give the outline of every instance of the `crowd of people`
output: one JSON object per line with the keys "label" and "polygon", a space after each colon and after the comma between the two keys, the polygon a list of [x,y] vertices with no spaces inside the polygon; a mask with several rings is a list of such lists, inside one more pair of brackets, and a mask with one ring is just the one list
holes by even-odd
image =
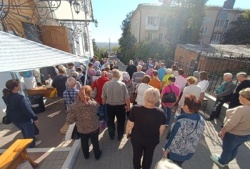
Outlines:
{"label": "crowd of people", "polygon": [[[77,67],[72,63],[68,64],[67,68],[62,65],[54,67],[57,73],[53,78],[52,86],[56,88],[58,97],[64,98],[67,116],[66,121],[69,125],[75,123],[78,132],[80,136],[82,149],[84,158],[89,159],[89,150],[88,141],[91,140],[95,157],[98,161],[102,154],[98,139],[99,129],[99,121],[107,122],[108,132],[110,140],[114,140],[116,135],[118,140],[121,141],[125,135],[131,139],[133,150],[133,163],[134,169],[150,169],[155,148],[160,143],[160,138],[163,134],[166,128],[168,129],[166,143],[163,147],[163,156],[171,160],[179,166],[192,157],[205,129],[205,122],[199,112],[205,93],[209,86],[208,75],[206,71],[194,72],[193,76],[186,76],[186,72],[182,69],[174,65],[170,68],[166,68],[164,62],[153,62],[150,57],[146,63],[136,60],[134,61],[130,60],[126,71],[122,72],[117,69],[117,61],[103,58],[101,63],[96,56],[92,60],[88,65],[87,73],[82,66]],[[229,102],[229,108],[226,113],[223,127],[219,133],[219,137],[223,138],[223,151],[220,156],[211,155],[211,158],[214,162],[223,167],[235,158],[238,147],[246,141],[250,140],[250,80],[245,72],[241,72],[236,75],[239,83],[237,87],[233,81],[233,76],[230,72],[223,75],[223,82],[214,94],[216,100],[209,118],[206,118],[207,122],[220,117],[221,108],[224,103]],[[3,90],[3,98],[7,106],[8,114],[14,125],[21,130],[24,138],[34,138],[30,147],[34,147],[36,143],[34,132],[34,125],[37,125],[38,119],[32,110],[28,102],[22,95],[18,94],[20,88],[20,84],[18,80],[10,80],[6,82],[6,89]],[[132,95],[137,98],[131,99]],[[116,128],[115,119],[117,120],[117,126]],[[126,115],[128,119],[126,125]]]}

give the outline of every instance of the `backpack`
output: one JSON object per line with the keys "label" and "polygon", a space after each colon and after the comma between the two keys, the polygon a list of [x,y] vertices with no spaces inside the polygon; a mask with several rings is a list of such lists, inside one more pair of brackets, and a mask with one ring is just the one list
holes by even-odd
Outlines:
{"label": "backpack", "polygon": [[165,93],[162,98],[162,103],[172,103],[176,102],[177,98],[176,100],[176,95],[175,94],[172,90],[171,86],[169,85],[167,86],[170,88],[170,92],[169,93]]}

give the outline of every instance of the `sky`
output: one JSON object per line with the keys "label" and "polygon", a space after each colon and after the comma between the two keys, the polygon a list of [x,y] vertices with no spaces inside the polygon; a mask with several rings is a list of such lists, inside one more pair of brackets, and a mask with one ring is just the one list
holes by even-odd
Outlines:
{"label": "sky", "polygon": [[[159,0],[92,0],[92,3],[94,19],[97,19],[98,23],[98,27],[95,27],[93,23],[91,24],[92,38],[97,42],[110,42],[108,41],[117,43],[119,38],[121,37],[122,30],[121,29],[122,22],[126,17],[126,16],[129,12],[133,11],[137,8],[138,4],[145,3],[159,3]],[[249,0],[236,0],[234,7],[235,8],[250,9],[250,4]],[[212,5],[223,6],[225,0],[208,0],[207,5]]]}

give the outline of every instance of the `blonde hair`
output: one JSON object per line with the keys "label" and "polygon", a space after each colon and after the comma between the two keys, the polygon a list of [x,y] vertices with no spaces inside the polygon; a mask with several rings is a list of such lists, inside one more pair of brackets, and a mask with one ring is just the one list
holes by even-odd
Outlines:
{"label": "blonde hair", "polygon": [[112,72],[112,77],[115,78],[120,78],[120,71],[117,69],[113,69]]}
{"label": "blonde hair", "polygon": [[79,92],[78,95],[77,99],[81,101],[86,104],[87,104],[87,103],[91,98],[92,88],[88,85],[86,85],[82,87]]}
{"label": "blonde hair", "polygon": [[250,87],[246,88],[240,91],[239,93],[241,96],[249,101],[250,101]]}
{"label": "blonde hair", "polygon": [[160,97],[160,93],[158,89],[154,88],[150,88],[146,90],[144,94],[144,102],[150,103],[151,104],[155,104],[159,101]]}
{"label": "blonde hair", "polygon": [[196,78],[193,76],[188,76],[190,77],[186,77],[188,78],[186,79],[189,84],[196,84],[197,82],[197,78]]}

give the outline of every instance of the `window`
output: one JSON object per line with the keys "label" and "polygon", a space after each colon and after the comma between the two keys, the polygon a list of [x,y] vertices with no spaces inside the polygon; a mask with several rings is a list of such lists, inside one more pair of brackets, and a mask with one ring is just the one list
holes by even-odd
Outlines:
{"label": "window", "polygon": [[152,16],[148,16],[147,19],[147,25],[152,25],[156,26],[158,23],[158,17]]}
{"label": "window", "polygon": [[224,35],[216,33],[212,35],[212,41],[219,42],[222,40],[223,36]]}
{"label": "window", "polygon": [[159,33],[159,42],[162,42],[163,40],[163,33]]}
{"label": "window", "polygon": [[164,26],[165,24],[165,19],[164,18],[160,18],[160,26]]}
{"label": "window", "polygon": [[224,26],[226,29],[228,27],[229,21],[230,20],[226,20]]}
{"label": "window", "polygon": [[225,21],[224,20],[220,20],[220,25],[218,26],[222,26],[220,27],[224,26]]}
{"label": "window", "polygon": [[208,28],[206,27],[204,28],[203,26],[201,29],[201,34],[206,35],[208,30]]}
{"label": "window", "polygon": [[151,41],[153,38],[153,34],[152,33],[148,33],[148,41]]}
{"label": "window", "polygon": [[215,25],[218,27],[220,22],[220,20],[217,20]]}

